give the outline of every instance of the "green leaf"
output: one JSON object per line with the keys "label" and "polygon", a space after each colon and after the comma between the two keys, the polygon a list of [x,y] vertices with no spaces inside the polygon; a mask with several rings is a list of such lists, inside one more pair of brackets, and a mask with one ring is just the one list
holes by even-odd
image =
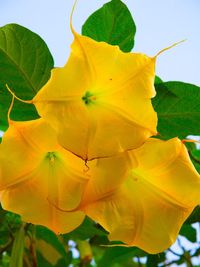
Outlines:
{"label": "green leaf", "polygon": [[146,267],[153,267],[158,266],[157,255],[148,255],[146,265]]}
{"label": "green leaf", "polygon": [[200,87],[194,85],[181,82],[166,82],[164,83],[160,83],[156,85],[157,96],[153,100],[153,105],[158,114],[158,132],[160,133],[160,137],[164,139],[178,136],[179,138],[183,138],[189,135],[200,135]]}
{"label": "green leaf", "polygon": [[196,160],[196,162],[197,160],[200,165],[200,151],[198,148],[197,150],[195,144],[193,150],[192,148],[192,153]]}
{"label": "green leaf", "polygon": [[39,239],[43,240],[47,243],[49,244],[59,252],[64,258],[67,257],[67,254],[64,247],[62,243],[58,238],[57,235],[47,228],[42,226],[36,226],[36,238]]}
{"label": "green leaf", "polygon": [[198,150],[195,144],[196,143],[188,143],[186,142],[185,144],[187,148],[190,158],[191,159],[194,166],[198,173],[200,173],[200,150]]}
{"label": "green leaf", "polygon": [[82,28],[82,34],[91,38],[97,41],[103,41],[108,43],[112,45],[118,45],[122,51],[127,52],[131,51],[134,45],[134,38],[136,31],[136,27],[130,12],[124,3],[119,0],[112,0],[104,5],[104,6],[95,12],[89,17],[85,23]]}
{"label": "green leaf", "polygon": [[86,218],[82,224],[76,229],[70,233],[68,234],[63,235],[67,240],[71,239],[76,240],[85,240],[93,237],[97,235],[98,236],[105,236],[106,234],[105,230],[99,226],[97,224],[87,217]]}
{"label": "green leaf", "polygon": [[195,207],[195,208],[192,213],[188,218],[186,221],[186,223],[192,224],[190,223],[200,222],[200,206],[199,206]]}
{"label": "green leaf", "polygon": [[1,267],[9,267],[10,259],[10,257],[8,253],[7,252],[3,252],[5,253],[2,253],[2,260],[0,262],[2,264]]}
{"label": "green leaf", "polygon": [[165,261],[165,255],[164,253],[161,253],[153,255],[150,254],[148,255],[147,260],[146,267],[153,267],[158,266],[159,263]]}
{"label": "green leaf", "polygon": [[[107,266],[111,267],[116,263],[120,263],[122,264],[127,261],[127,259],[135,257],[142,257],[147,255],[146,253],[139,249],[134,247],[129,247],[131,248],[125,247],[110,247],[106,248],[105,252],[98,264],[98,267],[103,267]],[[122,266],[124,266],[123,264]]]}
{"label": "green leaf", "polygon": [[41,253],[37,251],[37,261],[38,267],[53,267],[53,265],[46,260]]}
{"label": "green leaf", "polygon": [[163,83],[162,79],[158,76],[155,76],[154,84],[156,85],[160,83]]}
{"label": "green leaf", "polygon": [[6,211],[2,209],[1,204],[0,206],[0,227],[1,227],[4,220],[6,216]]}
{"label": "green leaf", "polygon": [[23,267],[23,261],[24,243],[24,239],[25,235],[24,230],[24,226],[22,225],[18,232],[16,234],[14,242],[12,249],[12,251],[10,261],[9,267]]}
{"label": "green leaf", "polygon": [[182,228],[181,229],[179,234],[185,237],[190,241],[194,243],[195,242],[197,241],[197,233],[196,229],[191,226],[192,225],[187,224],[183,224]]}
{"label": "green leaf", "polygon": [[[50,71],[53,67],[53,59],[49,50],[45,43],[38,35],[27,29],[17,24],[9,24],[0,28],[0,111],[1,115],[0,122],[0,128],[4,130],[7,126],[7,119],[6,117],[8,108],[10,104],[11,98],[5,87],[6,83],[16,94],[16,95],[23,99],[32,99],[36,93],[48,80],[50,76]],[[38,116],[36,111],[33,105],[23,104],[15,100],[12,116],[12,119],[17,120],[23,120],[37,118]]]}
{"label": "green leaf", "polygon": [[57,263],[55,264],[57,265],[55,265],[51,263],[38,251],[37,252],[37,262],[38,266],[36,267],[58,267],[69,266],[71,262],[72,256],[70,251],[71,258],[69,258],[71,259],[67,261],[65,257],[65,259],[63,258],[59,259]]}

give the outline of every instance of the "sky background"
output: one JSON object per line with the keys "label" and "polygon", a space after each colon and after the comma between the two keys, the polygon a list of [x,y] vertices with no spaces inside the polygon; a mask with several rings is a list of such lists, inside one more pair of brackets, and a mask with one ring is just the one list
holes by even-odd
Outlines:
{"label": "sky background", "polygon": [[[159,50],[185,38],[187,41],[160,56],[157,61],[157,66],[156,73],[164,80],[179,80],[195,84],[200,86],[200,69],[199,65],[200,59],[200,20],[199,16],[200,12],[200,0],[168,0],[164,1],[156,0],[124,0],[132,14],[136,24],[137,28],[134,51],[145,53],[150,56],[155,55]],[[69,18],[74,0],[0,0],[0,26],[14,22],[22,25],[37,33],[44,39],[53,55],[55,62],[55,66],[61,66],[65,64],[70,51],[70,44],[73,38],[69,26]],[[81,27],[89,15],[108,1],[102,0],[79,0],[74,15],[74,27],[76,31],[81,32]]]}

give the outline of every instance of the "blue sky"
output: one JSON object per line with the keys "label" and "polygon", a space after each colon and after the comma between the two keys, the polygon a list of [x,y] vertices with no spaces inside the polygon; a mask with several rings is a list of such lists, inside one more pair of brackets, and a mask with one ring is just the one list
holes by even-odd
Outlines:
{"label": "blue sky", "polygon": [[[200,0],[169,0],[165,1],[153,0],[124,0],[133,15],[137,28],[134,51],[145,53],[149,55],[154,55],[159,50],[180,40],[187,38],[186,42],[161,55],[158,59],[157,64],[157,74],[164,80],[180,80],[200,85],[200,69],[199,65],[200,59],[200,24],[199,20],[200,8]],[[73,0],[1,0],[0,3],[0,26],[13,22],[20,24],[36,32],[45,40],[51,51],[54,57],[56,66],[61,66],[66,62],[70,49],[70,44],[73,38],[69,28],[69,18],[73,3]],[[90,14],[108,1],[102,0],[79,0],[74,15],[74,27],[79,33],[81,30],[81,26]]]}

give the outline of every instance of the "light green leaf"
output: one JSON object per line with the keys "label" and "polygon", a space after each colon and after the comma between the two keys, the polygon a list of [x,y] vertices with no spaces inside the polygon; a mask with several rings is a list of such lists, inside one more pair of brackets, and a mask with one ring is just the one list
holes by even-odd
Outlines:
{"label": "light green leaf", "polygon": [[85,23],[82,28],[82,34],[91,38],[97,41],[103,41],[108,43],[112,45],[118,45],[122,51],[127,52],[131,51],[134,45],[134,38],[136,31],[136,27],[130,12],[126,6],[122,1],[118,0],[112,0],[104,5],[104,6],[95,12],[89,17]]}
{"label": "light green leaf", "polygon": [[[0,121],[0,128],[5,129],[7,125],[7,120],[6,115],[11,99],[10,95],[5,88],[5,84],[8,84],[11,89],[16,93],[16,95],[23,99],[31,99],[42,86],[46,83],[50,76],[50,71],[53,67],[53,59],[49,50],[45,43],[38,35],[27,29],[17,24],[9,24],[0,28],[0,115],[1,113]],[[33,105],[23,104],[17,101],[16,100],[13,110],[12,119],[21,120],[32,119],[38,117],[37,113]]]}
{"label": "light green leaf", "polygon": [[164,83],[160,83],[156,85],[157,96],[153,100],[153,105],[158,114],[158,131],[161,135],[159,137],[164,139],[178,136],[179,138],[183,138],[189,135],[200,135],[200,87],[194,85],[181,82],[166,82]]}

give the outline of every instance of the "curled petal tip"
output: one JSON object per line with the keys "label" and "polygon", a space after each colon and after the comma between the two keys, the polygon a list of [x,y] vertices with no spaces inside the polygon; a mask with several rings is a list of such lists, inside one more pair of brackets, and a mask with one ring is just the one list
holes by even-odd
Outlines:
{"label": "curled petal tip", "polygon": [[75,0],[74,2],[70,16],[70,27],[72,32],[75,37],[76,33],[76,32],[73,27],[73,16],[75,9],[75,8],[77,4],[78,0]]}
{"label": "curled petal tip", "polygon": [[185,40],[182,40],[173,44],[172,45],[165,48],[159,51],[155,56],[155,58],[164,52],[182,43],[186,41],[188,39],[183,39]]}
{"label": "curled petal tip", "polygon": [[180,141],[184,144],[187,143],[196,143],[200,144],[200,141],[196,140],[188,139],[184,139]]}
{"label": "curled petal tip", "polygon": [[14,92],[10,89],[8,85],[7,84],[5,85],[8,91],[14,98],[23,103],[30,104],[34,103],[33,102],[32,100],[24,100],[16,96]]}
{"label": "curled petal tip", "polygon": [[[8,110],[7,117],[9,125],[10,124],[12,124],[12,122],[10,118],[10,114],[12,110],[14,102],[14,97],[12,94],[12,100],[10,106]],[[7,86],[7,85],[6,84],[6,86]]]}

